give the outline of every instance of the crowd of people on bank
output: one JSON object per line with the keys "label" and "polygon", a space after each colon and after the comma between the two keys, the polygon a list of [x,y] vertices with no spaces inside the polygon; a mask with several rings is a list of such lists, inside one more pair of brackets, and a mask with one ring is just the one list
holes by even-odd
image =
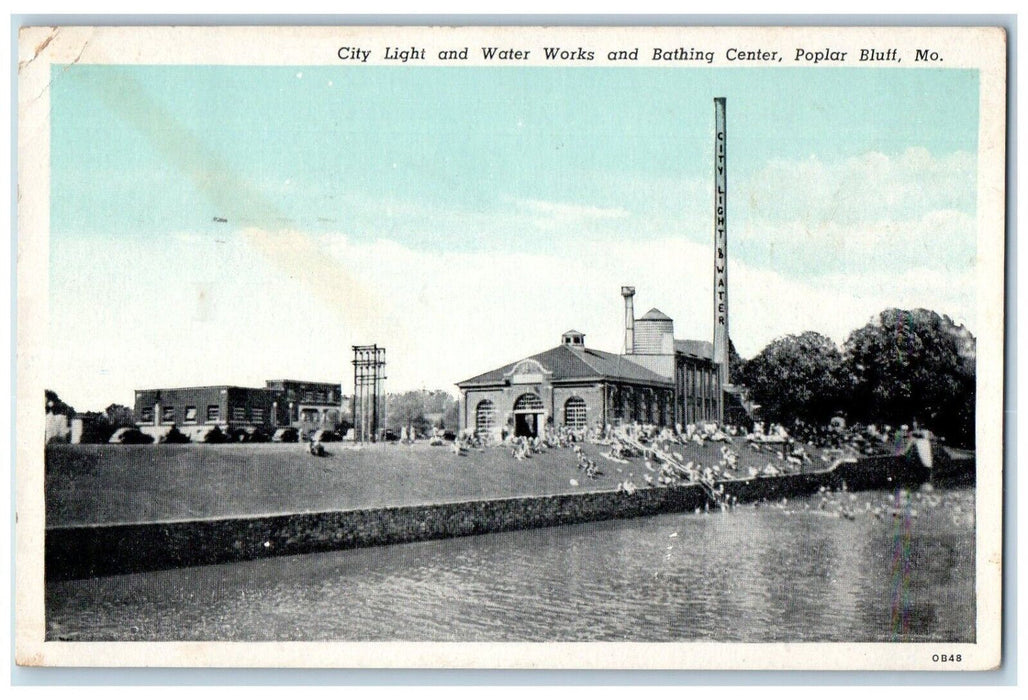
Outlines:
{"label": "crowd of people on bank", "polygon": [[840,417],[825,425],[815,425],[797,421],[792,431],[797,439],[822,449],[867,456],[894,452],[913,438],[928,437],[927,433],[916,426],[903,425],[896,427],[890,425],[866,424],[855,423],[848,426]]}
{"label": "crowd of people on bank", "polygon": [[[462,431],[451,446],[455,455],[464,455],[469,451],[503,446],[514,460],[522,461],[549,450],[572,449],[577,469],[591,480],[604,474],[582,447],[587,444],[598,446],[600,457],[616,464],[629,464],[631,459],[642,458],[647,473],[641,475],[647,486],[668,486],[691,482],[715,483],[721,479],[751,476],[769,476],[800,470],[812,460],[803,445],[791,439],[782,426],[772,425],[767,432],[743,434],[734,426],[720,426],[715,423],[700,423],[665,427],[644,423],[631,423],[618,426],[597,424],[589,427],[547,426],[536,437],[516,436],[504,430],[498,433]],[[778,458],[778,464],[769,461],[763,469],[748,468],[746,474],[740,473],[739,455],[733,443],[741,438],[755,451],[765,450]],[[685,459],[680,448],[689,445],[717,444],[719,457],[706,466]],[[618,489],[630,492],[639,487],[630,479],[618,482]]]}
{"label": "crowd of people on bank", "polygon": [[[576,468],[587,479],[597,479],[605,473],[597,464],[597,459],[611,462],[606,472],[619,474],[617,490],[631,493],[642,486],[671,486],[695,482],[705,484],[716,497],[719,483],[725,480],[799,473],[825,467],[840,456],[874,454],[889,450],[898,441],[909,439],[913,432],[906,425],[894,430],[889,426],[851,426],[838,421],[826,426],[814,426],[798,423],[790,430],[777,423],[756,423],[751,431],[711,422],[666,426],[635,422],[617,426],[597,424],[583,427],[545,426],[537,437],[517,436],[507,429],[477,433],[471,430],[460,432],[451,448],[456,456],[493,447],[508,449],[513,460],[523,461],[550,450],[571,450]],[[686,459],[684,446],[717,446],[716,456],[702,461]],[[640,458],[645,471],[638,478],[633,471],[623,478],[621,465],[636,464]],[[585,445],[593,445],[598,449],[586,453]],[[762,455],[755,465],[753,455]]]}

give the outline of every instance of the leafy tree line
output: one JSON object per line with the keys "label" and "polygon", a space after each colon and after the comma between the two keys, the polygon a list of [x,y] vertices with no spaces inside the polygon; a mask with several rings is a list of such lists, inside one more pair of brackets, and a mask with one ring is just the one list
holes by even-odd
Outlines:
{"label": "leafy tree line", "polygon": [[957,325],[948,317],[926,309],[887,309],[865,326],[852,332],[841,349],[831,339],[812,331],[777,338],[751,359],[741,363],[736,376],[765,419],[790,426],[796,419],[821,426],[838,414],[856,422],[925,427],[956,444],[974,445],[975,410],[975,338],[965,327]]}
{"label": "leafy tree line", "polygon": [[[106,442],[118,428],[134,426],[134,418],[132,409],[126,406],[118,404],[111,404],[102,412],[77,412],[73,407],[61,400],[55,391],[47,389],[45,393],[45,407],[46,413],[56,416],[65,416],[69,421],[73,418],[81,418],[83,422],[82,442]],[[62,435],[59,439],[63,441],[67,440],[67,435]]]}
{"label": "leafy tree line", "polygon": [[423,435],[433,428],[439,428],[456,431],[458,424],[458,407],[456,399],[449,393],[443,390],[425,391],[415,391],[386,394],[386,427],[397,432],[406,427],[408,431],[412,429]]}

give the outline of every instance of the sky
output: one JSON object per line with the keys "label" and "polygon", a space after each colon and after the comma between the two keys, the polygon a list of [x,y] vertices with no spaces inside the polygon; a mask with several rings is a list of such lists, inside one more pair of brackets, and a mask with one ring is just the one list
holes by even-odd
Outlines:
{"label": "sky", "polygon": [[976,187],[979,82],[975,70],[768,68],[752,69],[330,66],[324,67],[54,66],[51,90],[51,165],[49,385],[80,411],[131,402],[134,388],[216,384],[262,385],[265,379],[285,377],[339,382],[351,391],[351,345],[377,343],[387,348],[387,390],[454,388],[453,383],[551,347],[571,327],[586,333],[586,345],[617,353],[623,346],[621,284],[636,285],[636,315],[656,306],[674,319],[677,338],[712,337],[713,97],[727,97],[730,324],[734,345],[747,358],[781,335],[815,329],[840,342],[886,307],[931,307],[975,331]]}

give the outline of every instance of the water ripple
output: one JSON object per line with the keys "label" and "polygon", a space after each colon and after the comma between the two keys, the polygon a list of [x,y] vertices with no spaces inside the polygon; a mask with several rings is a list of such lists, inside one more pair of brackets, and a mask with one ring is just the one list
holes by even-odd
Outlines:
{"label": "water ripple", "polygon": [[48,638],[79,640],[311,640],[562,641],[614,640],[821,641],[974,641],[974,490],[961,489],[943,492],[827,494],[713,514],[678,514],[463,538],[50,584],[47,589]]}

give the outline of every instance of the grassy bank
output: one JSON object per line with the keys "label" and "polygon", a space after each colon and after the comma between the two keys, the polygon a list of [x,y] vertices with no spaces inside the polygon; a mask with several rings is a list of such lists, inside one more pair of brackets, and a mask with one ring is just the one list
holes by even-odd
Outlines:
{"label": "grassy bank", "polygon": [[[586,445],[585,450],[603,474],[593,481],[576,468],[576,457],[570,449],[552,450],[518,462],[506,448],[491,448],[456,457],[448,448],[414,445],[382,444],[364,447],[328,443],[326,457],[313,457],[299,444],[183,445],[50,445],[46,451],[46,508],[48,525],[142,522],[159,520],[358,509],[612,489],[627,477],[640,487],[647,472],[640,458],[623,465],[601,458],[598,446]],[[720,445],[688,445],[678,450],[689,460],[711,465],[720,459]],[[740,471],[781,461],[737,443]]]}

